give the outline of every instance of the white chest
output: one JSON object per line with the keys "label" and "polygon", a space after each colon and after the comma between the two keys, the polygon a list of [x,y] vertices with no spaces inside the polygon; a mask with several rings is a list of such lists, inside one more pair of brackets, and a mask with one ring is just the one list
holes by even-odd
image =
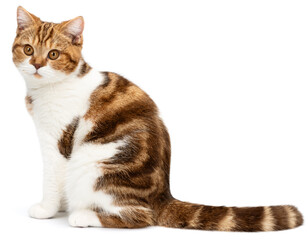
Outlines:
{"label": "white chest", "polygon": [[33,118],[39,135],[43,134],[44,136],[48,135],[54,139],[58,140],[64,130],[72,121],[76,117],[82,117],[88,110],[90,102],[90,97],[94,90],[101,84],[103,79],[101,74],[93,71],[82,78],[75,77],[77,78],[67,80],[67,81],[35,90],[29,91],[29,93],[33,100]]}
{"label": "white chest", "polygon": [[78,92],[68,91],[63,91],[61,92],[50,92],[45,94],[34,100],[33,105],[33,116],[36,127],[40,130],[47,132],[56,132],[66,127],[76,117],[84,115],[87,110],[89,104],[88,97],[78,94]]}

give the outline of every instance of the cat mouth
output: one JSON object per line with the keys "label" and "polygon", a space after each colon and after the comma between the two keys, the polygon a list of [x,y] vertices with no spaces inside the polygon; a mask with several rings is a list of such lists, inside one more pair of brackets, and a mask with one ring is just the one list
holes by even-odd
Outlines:
{"label": "cat mouth", "polygon": [[34,75],[36,78],[41,78],[42,76],[37,72],[35,72]]}

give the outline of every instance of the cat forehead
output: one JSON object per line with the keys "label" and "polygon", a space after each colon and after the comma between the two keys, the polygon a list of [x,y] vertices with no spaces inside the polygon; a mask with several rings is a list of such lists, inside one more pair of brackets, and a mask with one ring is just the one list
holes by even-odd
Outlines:
{"label": "cat forehead", "polygon": [[66,47],[66,46],[70,45],[70,39],[65,35],[61,32],[62,24],[55,23],[49,22],[40,22],[42,23],[38,24],[32,26],[16,36],[22,41],[27,41],[35,46],[43,46],[47,47],[56,46]]}

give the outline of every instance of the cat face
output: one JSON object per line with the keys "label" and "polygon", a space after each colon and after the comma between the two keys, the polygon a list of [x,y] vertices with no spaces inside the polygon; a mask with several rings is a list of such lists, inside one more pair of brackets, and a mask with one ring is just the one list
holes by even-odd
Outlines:
{"label": "cat face", "polygon": [[17,12],[17,21],[18,25],[16,37],[14,41],[12,50],[13,56],[13,61],[18,69],[24,77],[27,83],[34,86],[40,86],[46,84],[65,80],[70,75],[75,73],[81,58],[82,42],[83,44],[82,34],[84,22],[82,17],[78,17],[72,20],[63,22],[58,24],[42,21],[38,18],[21,7],[18,7]]}

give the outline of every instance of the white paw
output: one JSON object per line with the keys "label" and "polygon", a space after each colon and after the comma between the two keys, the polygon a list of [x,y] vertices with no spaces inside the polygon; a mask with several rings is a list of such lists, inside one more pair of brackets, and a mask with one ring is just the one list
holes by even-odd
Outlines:
{"label": "white paw", "polygon": [[101,224],[95,212],[88,210],[84,209],[86,210],[81,210],[75,211],[71,213],[68,220],[69,224],[73,227],[101,227]]}
{"label": "white paw", "polygon": [[37,204],[36,204],[31,207],[30,208],[28,212],[30,216],[30,217],[40,219],[45,219],[53,217],[56,213],[56,212],[58,212],[53,209],[44,207],[43,204],[39,203]]}

